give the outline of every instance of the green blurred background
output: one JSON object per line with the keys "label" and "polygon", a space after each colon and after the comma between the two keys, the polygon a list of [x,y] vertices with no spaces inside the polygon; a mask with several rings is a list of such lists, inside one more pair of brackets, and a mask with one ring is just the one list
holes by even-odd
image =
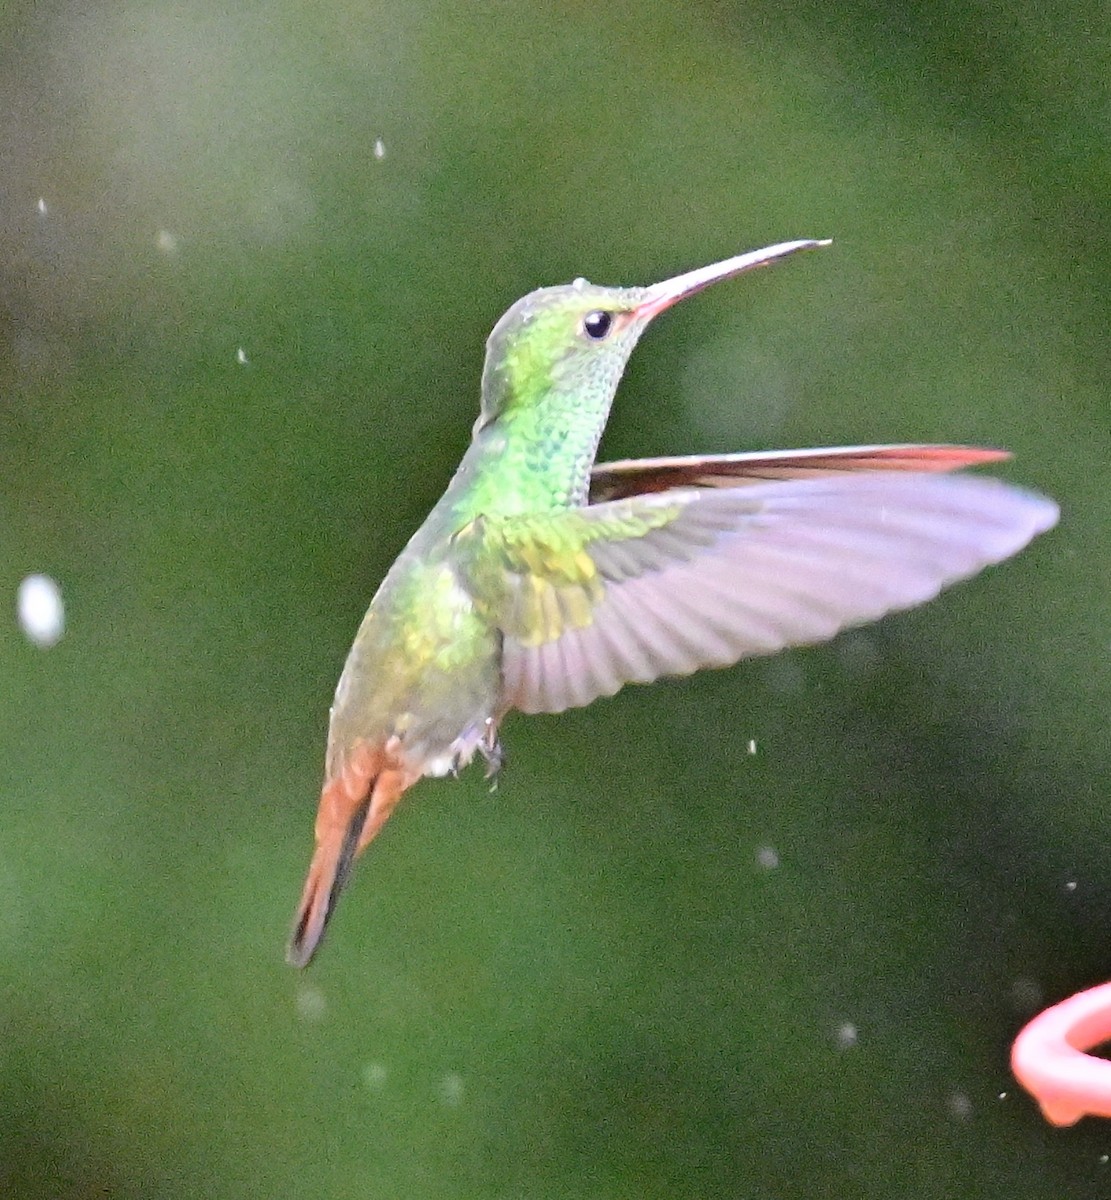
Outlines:
{"label": "green blurred background", "polygon": [[[8,2],[0,18],[0,591],[11,598],[0,642],[0,1196],[7,1197],[399,1197],[491,1200],[1091,1198],[1111,1196],[1111,1125],[1048,1129],[1007,1071],[1009,1039],[1036,1007],[1111,975],[1111,867],[1108,860],[1108,323],[1111,58],[1105,7],[1094,0],[1000,3],[563,3],[106,3]],[[382,573],[443,488],[469,437],[486,332],[523,291],[583,274],[600,283],[643,283],[774,240],[832,235],[834,248],[709,292],[661,320],[634,355],[602,451],[612,456],[917,439],[998,443],[1018,453],[1003,473],[1060,499],[1063,525],[1027,553],[923,609],[813,649],[624,693],[581,712],[506,722],[510,764],[492,796],[478,772],[418,788],[362,863],[319,963],[299,977],[281,955],[310,846],[328,703],[352,633]],[[14,620],[18,581],[39,570],[58,579],[67,603],[67,635],[51,650],[30,644]]]}

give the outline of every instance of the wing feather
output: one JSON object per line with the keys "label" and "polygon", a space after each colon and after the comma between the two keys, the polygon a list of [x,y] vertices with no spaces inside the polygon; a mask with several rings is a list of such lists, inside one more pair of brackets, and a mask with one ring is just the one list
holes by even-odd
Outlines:
{"label": "wing feather", "polygon": [[[566,515],[568,528],[560,533],[584,551],[576,576],[566,566],[540,577],[521,561],[518,580],[505,583],[503,607],[487,588],[487,599],[503,626],[503,679],[507,702],[527,711],[560,711],[615,692],[626,682],[642,682],[826,639],[843,629],[931,599],[944,587],[1014,553],[1057,520],[1057,507],[1045,498],[992,479],[905,471],[828,472],[803,479],[754,483],[732,488],[681,488],[588,507]],[[503,545],[507,575],[514,576],[512,549],[528,540],[523,523]],[[534,567],[537,556],[522,555]]]}
{"label": "wing feather", "polygon": [[818,477],[829,474],[881,471],[946,472],[966,467],[1000,461],[1010,457],[1006,451],[976,447],[935,444],[903,444],[734,453],[723,455],[663,457],[596,464],[591,471],[589,495],[591,504],[680,487],[738,487],[749,483]]}

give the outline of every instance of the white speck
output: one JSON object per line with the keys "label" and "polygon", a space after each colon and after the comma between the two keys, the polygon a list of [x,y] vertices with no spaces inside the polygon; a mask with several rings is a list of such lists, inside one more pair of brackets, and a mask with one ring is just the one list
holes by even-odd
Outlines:
{"label": "white speck", "polygon": [[380,137],[375,140],[373,148],[374,159],[381,160],[385,157],[386,149],[383,139]]}
{"label": "white speck", "polygon": [[452,1072],[447,1074],[440,1080],[439,1093],[442,1102],[451,1107],[457,1107],[462,1103],[465,1088],[463,1078],[457,1073]]}
{"label": "white speck", "polygon": [[961,1120],[966,1120],[971,1116],[973,1107],[971,1100],[966,1093],[958,1091],[950,1095],[947,1102],[947,1106],[951,1115],[955,1118]]}
{"label": "white speck", "polygon": [[64,633],[64,605],[60,589],[55,580],[43,574],[33,574],[23,579],[19,585],[17,605],[19,625],[26,637],[36,645],[45,648],[55,645]]}
{"label": "white speck", "polygon": [[774,847],[768,846],[763,846],[757,849],[756,860],[759,866],[764,869],[769,871],[777,869],[780,863],[778,854]]}
{"label": "white speck", "polygon": [[858,1043],[859,1035],[858,1027],[853,1023],[849,1022],[845,1022],[838,1026],[835,1035],[836,1044],[841,1049],[848,1049],[853,1047]]}
{"label": "white speck", "polygon": [[43,197],[39,197],[36,206],[38,213],[43,216],[47,215],[48,209],[47,203]]}
{"label": "white speck", "polygon": [[241,365],[249,365],[249,359],[245,350],[241,345],[236,352],[236,361]]}
{"label": "white speck", "polygon": [[296,1007],[298,1016],[305,1022],[318,1023],[324,1018],[328,1006],[324,992],[317,986],[310,984],[302,984],[298,990],[296,998]]}
{"label": "white speck", "polygon": [[573,282],[572,286],[577,290],[582,290],[588,286],[589,286],[588,281],[583,277],[577,277]]}
{"label": "white speck", "polygon": [[1065,885],[1065,890],[1070,893],[1076,892],[1078,886],[1077,881],[1068,881]]}
{"label": "white speck", "polygon": [[1103,1154],[1099,1156],[1098,1161],[1101,1165],[1105,1165],[1111,1160],[1111,1156],[1107,1154]]}
{"label": "white speck", "polygon": [[363,1082],[367,1089],[373,1091],[379,1091],[383,1089],[388,1077],[388,1070],[384,1064],[377,1062],[365,1064],[361,1072]]}
{"label": "white speck", "polygon": [[757,752],[757,743],[755,739],[750,739],[747,744],[747,753],[754,756]]}
{"label": "white speck", "polygon": [[157,248],[163,253],[169,255],[174,254],[178,249],[178,237],[170,231],[165,229],[162,229],[157,232],[156,239]]}
{"label": "white speck", "polygon": [[1002,1101],[1006,1101],[1009,1097],[1008,1092],[1004,1091],[998,1093],[998,1100]]}

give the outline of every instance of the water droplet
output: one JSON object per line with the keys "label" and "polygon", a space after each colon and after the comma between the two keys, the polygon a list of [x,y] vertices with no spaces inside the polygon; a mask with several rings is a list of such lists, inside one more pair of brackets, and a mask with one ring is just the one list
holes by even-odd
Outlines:
{"label": "water droplet", "polygon": [[367,1089],[373,1091],[379,1091],[383,1089],[388,1077],[388,1069],[384,1064],[377,1062],[371,1062],[364,1066],[361,1073],[363,1082]]}
{"label": "water droplet", "polygon": [[799,659],[789,654],[782,654],[769,660],[764,667],[764,681],[769,691],[777,695],[795,695],[804,690],[806,685],[806,676],[805,671]]}
{"label": "water droplet", "polygon": [[317,986],[305,983],[299,987],[296,998],[296,1008],[298,1016],[304,1021],[310,1023],[318,1023],[324,1018],[327,1008],[327,1002],[324,992]]}
{"label": "water droplet", "polygon": [[1068,881],[1065,885],[1065,890],[1070,893],[1076,892],[1078,885],[1077,881]]}
{"label": "water droplet", "polygon": [[158,250],[165,254],[172,255],[178,250],[178,239],[175,234],[165,229],[160,229],[156,235],[156,243]]}
{"label": "water droplet", "polygon": [[43,216],[47,215],[48,211],[48,207],[45,198],[39,197],[36,204],[36,208],[39,214]]}
{"label": "water droplet", "polygon": [[249,358],[244,348],[241,345],[236,352],[236,361],[241,365],[249,365]]}
{"label": "water droplet", "polygon": [[750,739],[747,744],[747,753],[754,756],[757,752],[757,743],[755,739]]}
{"label": "water droplet", "polygon": [[874,638],[867,633],[857,632],[849,634],[835,642],[836,651],[842,664],[847,670],[862,674],[872,671],[882,663],[882,653]]}
{"label": "water droplet", "polygon": [[56,644],[63,634],[65,621],[64,604],[59,586],[50,576],[34,574],[23,579],[19,586],[17,604],[18,621],[21,629],[29,641],[46,649]]}
{"label": "water droplet", "polygon": [[373,148],[374,159],[381,160],[385,157],[386,149],[383,139],[380,137],[375,140]]}
{"label": "water droplet", "polygon": [[779,856],[774,847],[768,846],[762,846],[757,850],[756,857],[757,862],[760,867],[769,871],[777,869],[780,864]]}
{"label": "water droplet", "polygon": [[859,1038],[859,1029],[853,1022],[845,1022],[840,1024],[835,1032],[835,1040],[839,1049],[849,1049],[857,1045]]}
{"label": "water droplet", "polygon": [[1026,977],[1018,977],[1012,984],[1010,989],[1012,1004],[1016,1011],[1024,1014],[1034,1012],[1042,1007],[1044,994],[1041,986],[1036,980]]}

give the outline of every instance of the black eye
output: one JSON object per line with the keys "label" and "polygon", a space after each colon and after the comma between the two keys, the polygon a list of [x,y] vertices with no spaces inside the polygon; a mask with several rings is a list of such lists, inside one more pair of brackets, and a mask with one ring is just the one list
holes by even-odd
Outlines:
{"label": "black eye", "polygon": [[583,318],[582,327],[585,334],[593,340],[602,340],[607,336],[611,329],[613,321],[613,314],[600,310],[596,310],[589,313]]}

